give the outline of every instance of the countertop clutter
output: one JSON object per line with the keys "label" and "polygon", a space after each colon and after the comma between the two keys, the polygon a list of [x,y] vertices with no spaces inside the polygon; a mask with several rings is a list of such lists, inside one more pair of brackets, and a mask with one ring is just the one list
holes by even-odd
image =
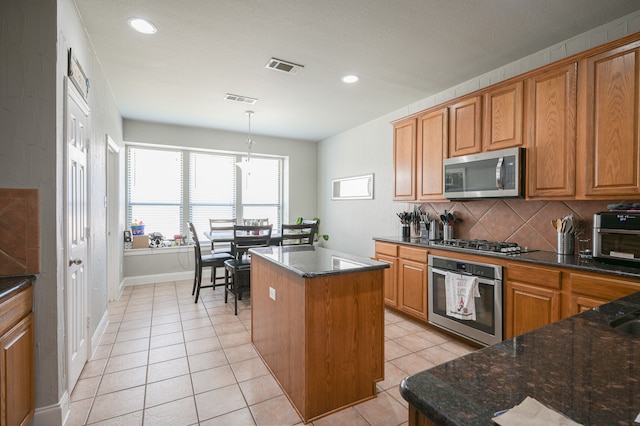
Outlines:
{"label": "countertop clutter", "polygon": [[401,395],[420,413],[437,425],[492,425],[494,413],[514,407],[530,397],[577,422],[587,425],[631,425],[640,412],[640,339],[612,328],[609,322],[640,309],[640,292],[634,294],[480,350],[468,355],[405,378],[400,386]]}
{"label": "countertop clutter", "polygon": [[450,246],[446,246],[432,242],[425,238],[406,238],[395,236],[397,237],[375,237],[374,240],[440,250],[478,255],[502,259],[509,259],[543,265],[555,266],[600,273],[604,273],[616,276],[634,278],[638,278],[640,269],[636,267],[617,264],[611,264],[602,262],[587,258],[582,258],[576,255],[560,255],[555,252],[524,249],[517,254],[507,254],[484,251],[471,250]]}

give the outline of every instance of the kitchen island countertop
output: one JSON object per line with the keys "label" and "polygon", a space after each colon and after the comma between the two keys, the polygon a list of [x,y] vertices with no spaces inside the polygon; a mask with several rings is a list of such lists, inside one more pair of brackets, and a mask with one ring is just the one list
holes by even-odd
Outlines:
{"label": "kitchen island countertop", "polygon": [[472,353],[468,355],[405,378],[400,386],[401,396],[420,412],[437,425],[495,425],[491,419],[495,412],[513,407],[529,396],[576,421],[586,425],[631,425],[640,411],[640,339],[614,329],[608,324],[613,320],[640,309],[640,292]]}
{"label": "kitchen island countertop", "polygon": [[355,270],[366,271],[389,268],[389,264],[374,260],[310,245],[294,245],[290,246],[273,246],[251,249],[250,253],[257,255],[304,278],[309,278],[355,272]]}

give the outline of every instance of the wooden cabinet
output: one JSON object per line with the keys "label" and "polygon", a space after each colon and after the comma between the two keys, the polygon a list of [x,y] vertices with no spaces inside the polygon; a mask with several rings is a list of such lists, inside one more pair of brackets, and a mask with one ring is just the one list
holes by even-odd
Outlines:
{"label": "wooden cabinet", "polygon": [[0,417],[0,424],[10,426],[27,425],[33,416],[35,408],[34,347],[34,334],[32,304],[32,287],[30,286],[8,296],[0,301],[0,400],[1,404]]}
{"label": "wooden cabinet", "polygon": [[397,273],[397,254],[398,246],[394,244],[382,242],[376,242],[375,247],[375,259],[379,261],[387,263],[390,267],[384,270],[383,285],[383,295],[385,305],[390,307],[397,308],[398,306]]}
{"label": "wooden cabinet", "polygon": [[484,94],[484,100],[483,151],[489,151],[499,149],[522,146],[523,142],[523,81],[516,82],[497,86]]}
{"label": "wooden cabinet", "polygon": [[640,40],[636,42],[588,57],[581,62],[584,71],[585,78],[581,88],[585,106],[584,119],[585,134],[580,141],[586,160],[586,167],[584,179],[584,195],[588,198],[625,197],[636,197],[640,195],[640,100]]}
{"label": "wooden cabinet", "polygon": [[304,422],[309,423],[325,415],[376,397],[376,382],[384,379],[384,308],[382,298],[383,270],[354,269],[349,272],[308,277],[294,272],[286,266],[254,254],[251,261],[252,310],[251,335],[253,344]]}
{"label": "wooden cabinet", "polygon": [[570,291],[569,314],[573,315],[636,292],[640,290],[640,280],[633,280],[616,278],[599,274],[583,272],[571,272],[569,275]]}
{"label": "wooden cabinet", "polygon": [[519,264],[515,263],[508,263],[506,270],[507,280],[506,284],[505,317],[505,339],[533,330],[561,319],[561,293],[562,283],[560,270]]}
{"label": "wooden cabinet", "polygon": [[577,63],[572,63],[567,65],[536,74],[527,79],[526,84],[527,97],[526,132],[528,182],[527,187],[527,197],[547,199],[560,198],[574,198],[576,191],[576,112],[577,106],[576,91]]}
{"label": "wooden cabinet", "polygon": [[443,200],[443,160],[447,158],[448,144],[448,108],[441,108],[426,113],[418,117],[417,122],[417,199],[420,201],[439,200]]}
{"label": "wooden cabinet", "polygon": [[398,272],[397,276],[398,298],[398,309],[410,315],[422,320],[427,320],[428,313],[427,276],[427,263],[428,251],[424,248],[405,246],[402,245],[398,247]]}
{"label": "wooden cabinet", "polygon": [[449,107],[450,126],[449,137],[449,157],[462,156],[481,152],[482,148],[482,97],[478,95],[461,101],[454,104]]}
{"label": "wooden cabinet", "polygon": [[416,199],[416,130],[417,122],[415,118],[401,121],[394,124],[393,158],[394,160],[394,200],[403,200],[408,201]]}

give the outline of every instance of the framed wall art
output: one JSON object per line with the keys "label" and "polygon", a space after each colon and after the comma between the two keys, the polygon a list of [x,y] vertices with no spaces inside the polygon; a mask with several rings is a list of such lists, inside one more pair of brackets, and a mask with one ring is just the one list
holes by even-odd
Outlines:
{"label": "framed wall art", "polygon": [[73,55],[71,47],[69,48],[68,57],[68,75],[74,86],[78,89],[82,96],[86,99],[88,95],[90,85],[89,80],[86,76],[76,57]]}

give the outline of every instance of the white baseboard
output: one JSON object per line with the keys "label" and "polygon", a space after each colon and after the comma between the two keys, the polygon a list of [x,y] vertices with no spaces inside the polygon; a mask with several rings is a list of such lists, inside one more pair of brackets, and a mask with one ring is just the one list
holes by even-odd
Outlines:
{"label": "white baseboard", "polygon": [[69,414],[69,395],[67,391],[65,391],[61,399],[58,403],[49,406],[37,408],[35,410],[34,416],[30,422],[30,426],[63,426],[65,423]]}
{"label": "white baseboard", "polygon": [[[169,281],[180,281],[192,279],[194,278],[194,271],[185,271],[181,272],[169,273],[129,277],[125,277],[123,281],[123,287],[130,286],[147,284],[168,282]],[[203,277],[210,277],[210,268],[207,268],[208,271],[203,271]]]}
{"label": "white baseboard", "polygon": [[91,337],[91,345],[89,349],[89,360],[93,359],[93,356],[106,329],[109,323],[109,317],[108,310],[106,310],[103,315],[95,331]]}

